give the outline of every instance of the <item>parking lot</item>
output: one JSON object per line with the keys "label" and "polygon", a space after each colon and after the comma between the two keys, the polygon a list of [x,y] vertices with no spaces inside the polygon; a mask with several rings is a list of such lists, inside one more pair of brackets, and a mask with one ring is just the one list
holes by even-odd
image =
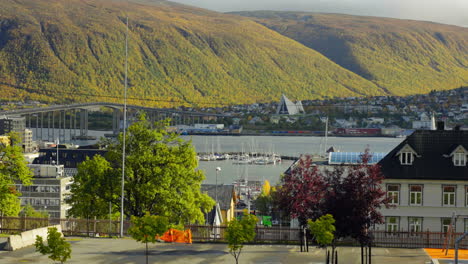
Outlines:
{"label": "parking lot", "polygon": [[[66,238],[72,245],[72,258],[66,263],[145,263],[145,245],[129,239],[81,238]],[[150,254],[149,259],[150,263],[185,263],[189,264],[202,263],[235,263],[234,259],[229,253],[226,244],[210,244],[206,243],[186,244],[157,243],[150,245]],[[311,247],[309,253],[301,253],[299,246],[273,245],[246,245],[240,257],[240,263],[325,263],[325,250]],[[390,263],[425,264],[430,262],[429,256],[421,249],[373,248],[372,252],[373,258],[373,263],[383,264]],[[36,252],[33,246],[15,251],[14,252],[0,251],[0,264],[21,263],[51,263],[50,259]],[[339,263],[354,264],[360,263],[360,248],[354,247],[340,247],[338,251]]]}

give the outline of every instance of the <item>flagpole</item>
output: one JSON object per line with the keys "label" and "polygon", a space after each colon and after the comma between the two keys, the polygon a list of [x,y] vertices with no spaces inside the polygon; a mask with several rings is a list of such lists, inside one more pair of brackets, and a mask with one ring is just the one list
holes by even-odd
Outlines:
{"label": "flagpole", "polygon": [[125,176],[125,167],[126,145],[126,126],[127,104],[127,84],[128,62],[128,15],[126,21],[126,27],[125,50],[125,71],[124,94],[123,125],[123,129],[122,162],[122,166],[121,189],[121,201],[120,224],[120,237],[123,237],[123,233],[124,227],[123,229],[124,215],[124,198]]}

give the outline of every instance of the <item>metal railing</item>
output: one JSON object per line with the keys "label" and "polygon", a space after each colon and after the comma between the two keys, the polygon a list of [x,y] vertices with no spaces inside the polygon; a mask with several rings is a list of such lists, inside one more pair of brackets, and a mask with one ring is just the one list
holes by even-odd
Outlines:
{"label": "metal railing", "polygon": [[[72,236],[118,236],[120,229],[120,222],[101,219],[75,219],[71,218],[67,219],[47,218],[11,217],[0,217],[0,233],[14,234],[37,228],[60,224],[65,235]],[[443,248],[446,233],[440,232],[396,232],[372,231],[372,245],[378,247],[415,248]],[[257,226],[255,239],[253,243],[300,244],[300,229],[296,228],[273,226],[275,227],[268,227]],[[225,243],[225,233],[228,226],[194,225],[186,225],[184,229],[190,229],[192,233],[192,238],[193,242],[218,242]],[[360,245],[357,241],[350,238],[338,240],[337,245]],[[464,249],[468,249],[468,238],[460,241],[459,248]],[[128,228],[130,227],[130,222],[124,221],[124,235],[127,235]],[[458,237],[463,233],[454,233],[454,237]],[[454,245],[451,244],[448,246],[453,249]]]}
{"label": "metal railing", "polygon": [[[72,236],[118,236],[120,231],[120,223],[117,219],[116,221],[88,219],[75,219],[71,218],[67,219],[49,218],[39,218],[17,217],[0,217],[0,233],[14,234],[33,229],[53,225],[61,225],[62,231],[65,235]],[[124,234],[126,235],[131,222],[126,221],[124,224]]]}

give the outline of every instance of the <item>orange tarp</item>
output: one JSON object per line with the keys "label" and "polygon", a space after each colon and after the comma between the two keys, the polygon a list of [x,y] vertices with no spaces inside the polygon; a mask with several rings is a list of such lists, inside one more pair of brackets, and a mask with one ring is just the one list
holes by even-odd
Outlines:
{"label": "orange tarp", "polygon": [[[445,250],[439,249],[430,248],[426,248],[424,249],[429,256],[434,259],[454,259],[454,255],[455,255],[454,249],[449,249],[447,255],[445,255]],[[464,249],[459,249],[458,252],[458,258],[461,260],[468,260],[468,250]]]}
{"label": "orange tarp", "polygon": [[172,228],[165,232],[163,236],[162,236],[158,238],[166,242],[186,243],[192,243],[192,234],[190,229],[183,231],[177,230]]}

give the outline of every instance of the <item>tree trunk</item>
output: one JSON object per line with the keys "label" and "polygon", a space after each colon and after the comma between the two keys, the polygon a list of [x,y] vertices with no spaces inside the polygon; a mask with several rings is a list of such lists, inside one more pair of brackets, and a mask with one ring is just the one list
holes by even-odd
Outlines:
{"label": "tree trunk", "polygon": [[372,246],[370,241],[369,245],[369,249],[368,253],[369,251],[368,256],[369,256],[368,259],[368,264],[371,264],[371,259],[372,255],[371,252],[371,248]]}
{"label": "tree trunk", "polygon": [[364,264],[364,249],[362,243],[361,244],[361,264]]}
{"label": "tree trunk", "polygon": [[148,242],[146,242],[146,264],[148,264]]}

